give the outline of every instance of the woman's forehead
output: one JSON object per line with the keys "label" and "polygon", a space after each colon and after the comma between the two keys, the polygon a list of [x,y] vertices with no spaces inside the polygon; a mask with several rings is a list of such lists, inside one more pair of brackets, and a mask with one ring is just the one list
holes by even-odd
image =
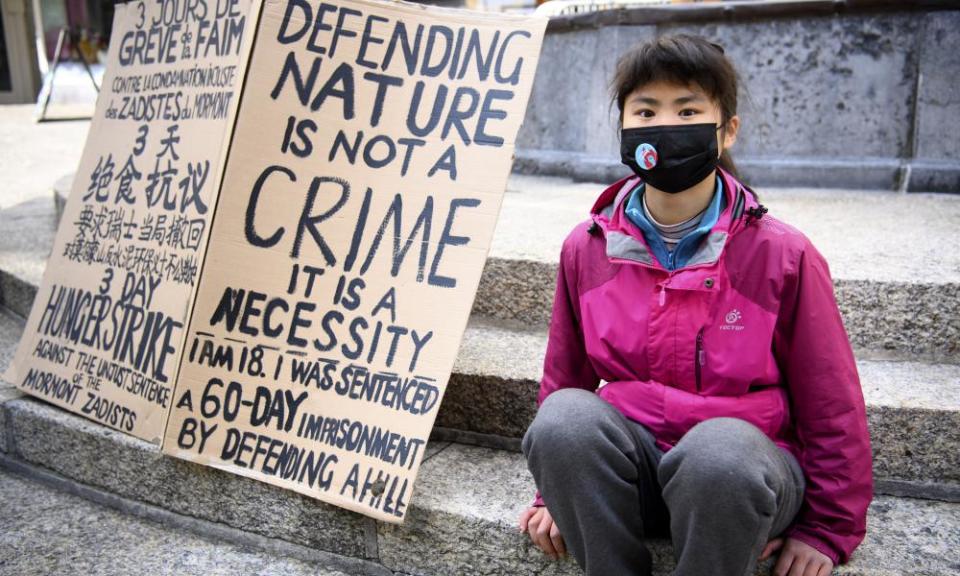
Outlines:
{"label": "woman's forehead", "polygon": [[686,103],[698,102],[705,103],[710,101],[709,97],[701,87],[695,83],[684,84],[660,80],[646,83],[633,89],[627,96],[626,102],[636,101],[654,104],[675,103],[673,102]]}

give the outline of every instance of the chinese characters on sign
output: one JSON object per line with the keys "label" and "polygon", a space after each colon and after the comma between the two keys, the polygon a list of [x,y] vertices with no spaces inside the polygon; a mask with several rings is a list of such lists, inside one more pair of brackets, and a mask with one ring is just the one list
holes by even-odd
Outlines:
{"label": "chinese characters on sign", "polygon": [[198,279],[216,192],[214,188],[231,102],[238,92],[241,41],[248,24],[249,0],[196,0],[187,11],[183,2],[146,0],[117,5],[106,72],[88,138],[45,273],[13,363],[4,377],[27,392],[96,421],[153,442],[160,442],[169,410],[189,304]]}

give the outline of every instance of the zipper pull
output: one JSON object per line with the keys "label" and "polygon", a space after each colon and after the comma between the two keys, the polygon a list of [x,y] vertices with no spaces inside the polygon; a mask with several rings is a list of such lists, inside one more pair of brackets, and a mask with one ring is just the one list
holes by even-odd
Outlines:
{"label": "zipper pull", "polygon": [[703,327],[697,332],[696,345],[695,376],[696,382],[696,389],[698,393],[701,392],[702,386],[702,367],[705,363],[705,352],[703,348]]}
{"label": "zipper pull", "polygon": [[661,291],[659,297],[659,304],[661,307],[665,305],[665,285],[661,285]]}
{"label": "zipper pull", "polygon": [[697,357],[697,361],[700,366],[703,366],[705,362],[705,352],[703,349],[703,329],[701,328],[697,335],[696,342]]}

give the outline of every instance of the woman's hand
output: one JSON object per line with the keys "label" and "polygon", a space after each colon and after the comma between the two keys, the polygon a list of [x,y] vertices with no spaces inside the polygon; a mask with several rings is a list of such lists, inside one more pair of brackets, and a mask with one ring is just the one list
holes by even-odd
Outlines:
{"label": "woman's hand", "polygon": [[833,568],[833,564],[830,558],[806,543],[788,537],[785,542],[783,538],[777,538],[768,542],[759,559],[763,560],[782,547],[783,549],[772,572],[774,576],[829,576]]}
{"label": "woman's hand", "polygon": [[550,557],[556,559],[566,555],[565,545],[561,535],[546,506],[530,507],[523,512],[520,517],[520,531],[529,533],[532,541]]}

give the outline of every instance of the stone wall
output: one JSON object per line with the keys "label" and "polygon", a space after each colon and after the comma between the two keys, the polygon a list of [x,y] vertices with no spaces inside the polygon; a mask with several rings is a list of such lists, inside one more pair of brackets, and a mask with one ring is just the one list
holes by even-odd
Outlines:
{"label": "stone wall", "polygon": [[749,183],[764,186],[814,186],[960,193],[960,2],[818,1],[766,4],[743,2],[648,7],[557,18],[550,21],[525,122],[518,136],[515,169],[520,172],[569,175],[577,178],[607,182],[627,173],[619,161],[616,104],[610,104],[608,86],[618,57],[633,45],[661,34],[685,32],[703,35],[721,44],[739,70],[744,88],[740,99],[741,135],[733,151],[738,165]]}

